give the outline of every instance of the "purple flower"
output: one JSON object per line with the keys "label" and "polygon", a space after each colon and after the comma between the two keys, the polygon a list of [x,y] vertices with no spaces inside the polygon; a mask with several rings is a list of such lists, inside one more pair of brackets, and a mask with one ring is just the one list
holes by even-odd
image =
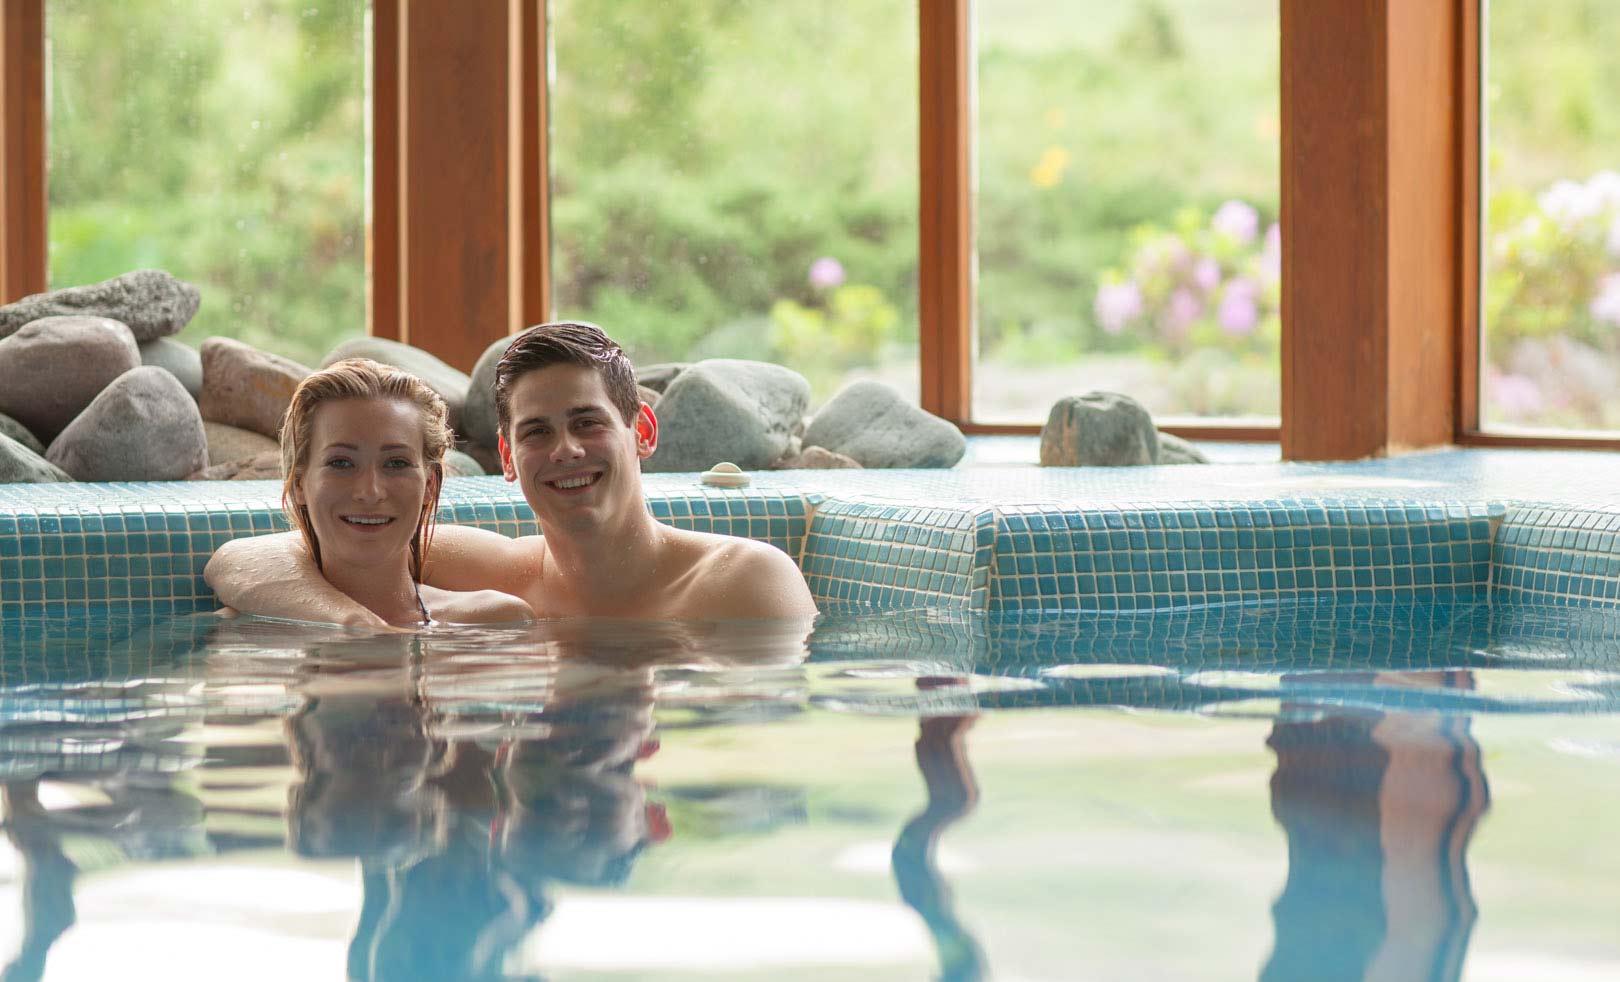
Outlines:
{"label": "purple flower", "polygon": [[1515,374],[1501,374],[1492,371],[1486,381],[1489,400],[1495,409],[1511,420],[1519,420],[1539,413],[1544,405],[1544,396],[1536,382],[1527,376]]}
{"label": "purple flower", "polygon": [[1227,334],[1237,337],[1248,336],[1259,324],[1259,287],[1253,280],[1239,278],[1231,281],[1226,285],[1217,315],[1220,326]]}
{"label": "purple flower", "polygon": [[1203,313],[1203,304],[1199,297],[1193,290],[1186,287],[1180,287],[1173,292],[1169,299],[1163,324],[1166,337],[1171,340],[1181,340],[1186,336],[1191,325]]}
{"label": "purple flower", "polygon": [[1602,279],[1599,291],[1589,304],[1589,310],[1593,319],[1620,327],[1620,273],[1611,273]]}
{"label": "purple flower", "polygon": [[1108,334],[1117,335],[1124,329],[1127,323],[1141,314],[1143,309],[1143,297],[1140,289],[1134,281],[1125,283],[1105,284],[1100,287],[1094,305],[1094,312],[1101,327]]}
{"label": "purple flower", "polygon": [[1212,219],[1211,226],[1216,232],[1229,237],[1243,244],[1251,243],[1259,233],[1259,215],[1256,209],[1247,203],[1237,200],[1229,200],[1221,205]]}
{"label": "purple flower", "polygon": [[1601,188],[1585,185],[1577,181],[1563,180],[1555,183],[1538,197],[1538,203],[1542,211],[1553,219],[1566,231],[1572,230],[1600,213],[1604,205]]}
{"label": "purple flower", "polygon": [[1263,249],[1260,259],[1260,270],[1263,282],[1269,285],[1281,282],[1281,240],[1280,225],[1273,222],[1266,231]]}
{"label": "purple flower", "polygon": [[809,266],[808,281],[813,288],[824,290],[838,287],[845,282],[846,274],[841,262],[834,257],[824,256],[817,259]]}
{"label": "purple flower", "polygon": [[1191,260],[1191,253],[1188,246],[1178,236],[1166,234],[1155,237],[1140,247],[1135,256],[1135,274],[1142,279],[1152,279],[1162,274],[1172,272],[1185,267]]}
{"label": "purple flower", "polygon": [[1205,294],[1213,293],[1219,285],[1221,277],[1221,270],[1219,264],[1214,258],[1204,257],[1197,261],[1193,269],[1193,280],[1196,286]]}

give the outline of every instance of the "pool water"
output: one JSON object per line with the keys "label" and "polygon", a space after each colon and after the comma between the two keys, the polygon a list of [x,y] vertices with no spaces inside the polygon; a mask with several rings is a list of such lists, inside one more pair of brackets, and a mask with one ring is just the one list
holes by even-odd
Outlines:
{"label": "pool water", "polygon": [[1114,614],[829,613],[807,640],[786,625],[555,624],[378,637],[256,619],[119,617],[73,624],[21,618],[0,622],[0,958],[7,979],[715,979],[1363,979],[1620,979],[1620,610],[1497,605],[1367,606],[1293,604]]}

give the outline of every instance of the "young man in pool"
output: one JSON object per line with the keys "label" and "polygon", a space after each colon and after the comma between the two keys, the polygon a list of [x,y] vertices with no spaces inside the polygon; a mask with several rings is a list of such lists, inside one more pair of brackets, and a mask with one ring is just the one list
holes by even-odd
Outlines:
{"label": "young man in pool", "polygon": [[[535,326],[514,339],[498,366],[495,385],[503,471],[508,481],[516,481],[539,521],[542,535],[514,539],[471,527],[442,526],[435,535],[423,582],[448,590],[494,589],[520,597],[542,618],[583,616],[646,619],[711,620],[813,617],[816,607],[793,560],[773,546],[747,539],[676,529],[653,520],[643,496],[639,463],[657,448],[658,421],[638,396],[632,366],[620,348],[594,326],[567,322]],[[382,621],[325,582],[295,532],[230,541],[212,556],[204,575],[223,603],[244,613],[375,627]]]}

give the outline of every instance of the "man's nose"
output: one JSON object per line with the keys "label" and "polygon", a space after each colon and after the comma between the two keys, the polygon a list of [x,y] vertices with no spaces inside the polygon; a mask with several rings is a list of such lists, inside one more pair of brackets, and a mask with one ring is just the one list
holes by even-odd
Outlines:
{"label": "man's nose", "polygon": [[559,434],[551,454],[551,459],[555,462],[559,462],[578,459],[584,455],[583,445],[571,434],[566,429]]}

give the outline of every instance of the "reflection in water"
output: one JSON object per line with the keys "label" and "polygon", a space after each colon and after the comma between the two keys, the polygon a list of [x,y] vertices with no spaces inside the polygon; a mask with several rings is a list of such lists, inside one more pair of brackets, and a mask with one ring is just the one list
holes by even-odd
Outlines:
{"label": "reflection in water", "polygon": [[[633,910],[657,914],[621,930],[627,951],[676,904],[687,914],[742,882],[751,890],[822,891],[892,907],[895,894],[926,924],[943,979],[978,979],[997,969],[1045,978],[1071,936],[1074,915],[1098,904],[1152,906],[1140,884],[1162,875],[1211,876],[1198,858],[1176,871],[1156,851],[1120,892],[1028,889],[1090,860],[1083,848],[1038,872],[1008,861],[1031,843],[994,841],[1010,809],[1053,850],[1089,834],[1051,804],[1088,793],[1074,761],[1141,759],[1144,815],[1188,788],[1162,745],[1060,747],[1044,736],[1084,717],[1090,731],[1133,740],[1201,727],[1226,737],[1249,722],[1154,715],[1152,728],[1112,727],[1113,707],[1197,712],[1270,699],[1271,811],[1288,843],[1289,874],[1272,910],[1273,949],[1260,970],[1268,978],[1458,978],[1476,915],[1464,854],[1490,800],[1469,718],[1483,713],[1612,716],[1620,704],[1612,660],[1620,620],[1580,612],[1506,621],[1501,610],[1437,608],[1404,615],[1303,609],[1003,618],[921,611],[823,622],[806,667],[804,635],[778,627],[555,623],[524,631],[475,629],[368,638],[340,631],[249,620],[181,619],[95,640],[52,626],[0,624],[0,804],[19,875],[0,886],[20,897],[20,937],[4,980],[40,979],[54,943],[62,957],[98,932],[100,871],[126,864],[212,857],[217,869],[252,865],[222,853],[273,850],[358,865],[362,894],[346,953],[350,979],[504,979],[561,949],[535,943],[587,907],[610,948]],[[876,839],[892,841],[888,883],[828,882],[817,857]],[[914,815],[907,787],[882,788],[883,753],[912,734],[927,801]],[[981,862],[966,900],[941,875],[935,851],[948,830]],[[571,889],[626,886],[658,894],[641,905],[574,896]],[[1267,893],[1254,909],[1226,912],[1228,934],[1264,925]],[[824,936],[807,920],[792,930],[858,953],[861,937]],[[996,796],[984,825],[962,828],[978,807],[980,776]],[[668,783],[655,794],[637,768],[652,757]],[[286,931],[274,912],[254,911],[266,933]],[[965,736],[973,726],[978,771],[968,764]],[[928,958],[922,934],[900,957]],[[1137,948],[1128,957],[1151,966],[1157,953]],[[1064,953],[1075,977],[1090,964]],[[1612,727],[1589,736],[1612,746]]]}
{"label": "reflection in water", "polygon": [[[1275,946],[1261,977],[1268,980],[1317,979],[1458,979],[1477,913],[1466,868],[1466,848],[1489,803],[1488,790],[1468,718],[1431,713],[1328,711],[1319,718],[1290,721],[1287,707],[1267,740],[1278,760],[1271,783],[1272,811],[1287,835],[1289,863],[1286,885],[1273,907]],[[1318,682],[1469,687],[1472,679],[1466,671],[1314,679]]]}
{"label": "reflection in water", "polygon": [[[987,964],[982,948],[956,915],[947,884],[936,866],[935,849],[942,832],[972,811],[978,799],[978,787],[966,756],[965,735],[977,716],[950,715],[921,718],[915,756],[927,790],[927,805],[904,826],[892,850],[892,868],[903,901],[922,916],[934,941],[944,982],[971,982],[986,977]],[[966,684],[966,680],[918,679],[918,688]]]}

